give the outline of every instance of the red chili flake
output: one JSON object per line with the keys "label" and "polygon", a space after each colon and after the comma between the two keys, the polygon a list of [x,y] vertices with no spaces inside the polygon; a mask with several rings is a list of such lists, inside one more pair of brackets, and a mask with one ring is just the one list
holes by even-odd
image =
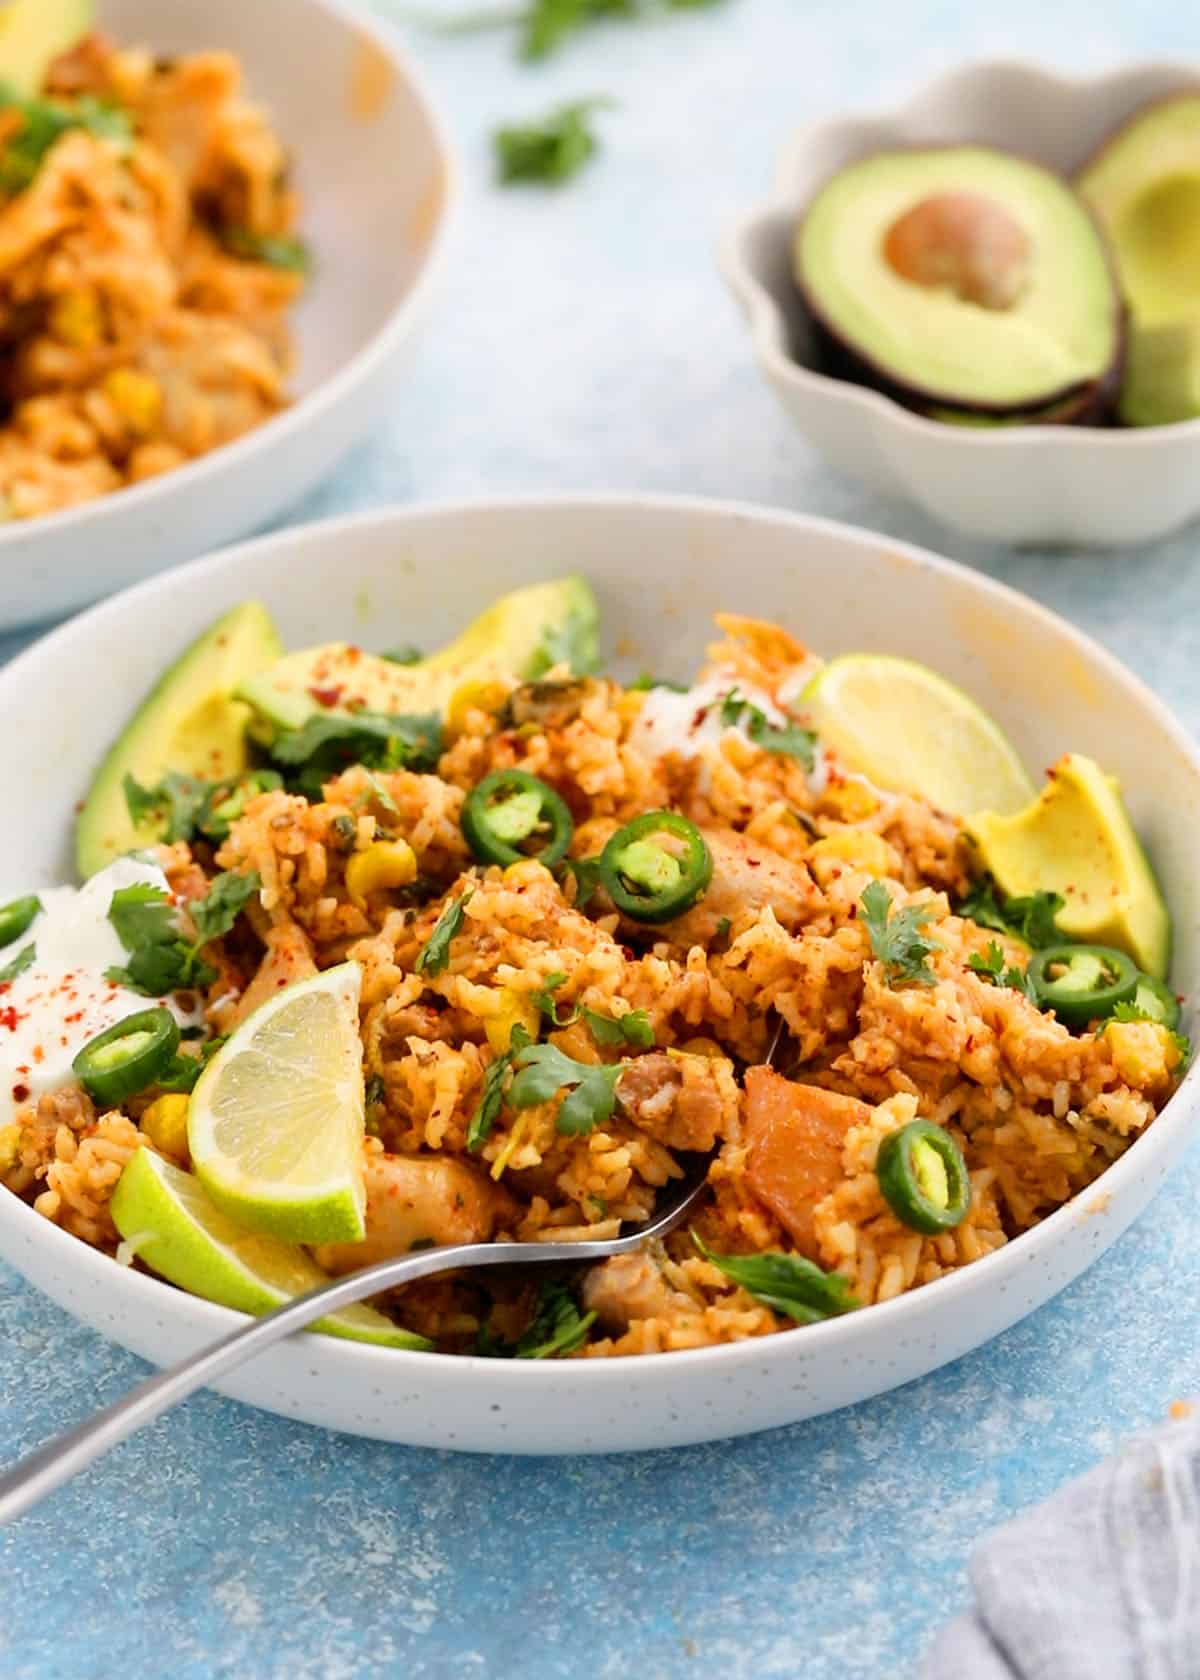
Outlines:
{"label": "red chili flake", "polygon": [[343,685],[337,684],[325,687],[319,686],[310,686],[308,692],[319,705],[329,708],[337,705],[343,691]]}
{"label": "red chili flake", "polygon": [[19,1083],[13,1085],[11,1093],[14,1101],[19,1104],[27,1101],[31,1094],[29,1088],[23,1084]]}
{"label": "red chili flake", "polygon": [[762,860],[750,858],[746,858],[745,860],[748,867],[753,868],[760,867]]}
{"label": "red chili flake", "polygon": [[694,713],[691,725],[691,730],[694,731],[700,728],[708,714],[709,707],[702,706]]}
{"label": "red chili flake", "polygon": [[0,1025],[10,1031],[16,1031],[22,1017],[20,1013],[15,1006],[10,1005],[0,1010]]}

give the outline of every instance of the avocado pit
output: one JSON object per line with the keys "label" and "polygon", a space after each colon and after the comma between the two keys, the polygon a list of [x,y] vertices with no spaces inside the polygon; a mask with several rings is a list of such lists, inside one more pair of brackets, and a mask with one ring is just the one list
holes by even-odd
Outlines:
{"label": "avocado pit", "polygon": [[939,192],[920,200],[892,223],[884,238],[883,258],[897,276],[918,286],[949,289],[959,300],[990,310],[1012,309],[1029,285],[1032,244],[1022,225],[999,203],[983,194],[968,192]]}

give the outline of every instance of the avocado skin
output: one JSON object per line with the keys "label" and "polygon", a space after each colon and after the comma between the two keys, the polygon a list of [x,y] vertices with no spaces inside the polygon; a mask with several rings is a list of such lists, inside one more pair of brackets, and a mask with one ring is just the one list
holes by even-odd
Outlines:
{"label": "avocado skin", "polygon": [[[228,611],[191,643],[157,681],[107,753],[90,786],[75,826],[75,859],[79,877],[86,879],[124,852],[136,848],[141,838],[125,806],[124,779],[128,772],[144,785],[156,783],[168,769],[211,777],[216,767],[220,777],[237,773],[246,766],[245,728],[250,709],[232,698],[237,682],[278,658],[283,648],[265,606],[250,600]],[[177,759],[179,730],[189,719],[208,713],[207,725],[188,732],[186,753]],[[230,754],[213,767],[204,748],[210,742],[217,752]],[[207,678],[216,680],[206,689]]]}
{"label": "avocado skin", "polygon": [[1118,406],[1124,386],[1129,352],[1128,312],[1123,309],[1121,332],[1121,360],[1113,366],[1102,380],[1075,389],[1070,395],[1047,407],[998,415],[993,413],[911,402],[905,405],[925,417],[946,424],[957,424],[988,428],[1008,428],[1018,426],[1062,426],[1100,428],[1116,425],[1119,419]]}
{"label": "avocado skin", "polygon": [[[792,278],[810,327],[818,370],[830,377],[879,391],[903,407],[924,413],[932,404],[967,415],[1004,418],[1030,415],[1027,405],[1019,407],[961,401],[945,402],[934,390],[896,380],[867,353],[847,342],[825,316],[811,289],[796,272],[793,262]],[[1111,284],[1114,315],[1114,355],[1099,380],[1078,382],[1047,392],[1037,406],[1037,412],[1063,404],[1073,409],[1071,418],[1051,422],[1057,424],[1096,425],[1111,421],[1122,384],[1128,344],[1128,312],[1120,289],[1117,265],[1106,233],[1089,205],[1079,199],[1103,252]],[[851,161],[858,164],[908,151],[915,154],[962,149],[956,144],[884,148]],[[1075,194],[1070,178],[1032,158],[1010,151],[1007,155],[1035,165]],[[812,194],[813,202],[840,170],[835,170]],[[805,218],[801,215],[793,238],[797,243]]]}

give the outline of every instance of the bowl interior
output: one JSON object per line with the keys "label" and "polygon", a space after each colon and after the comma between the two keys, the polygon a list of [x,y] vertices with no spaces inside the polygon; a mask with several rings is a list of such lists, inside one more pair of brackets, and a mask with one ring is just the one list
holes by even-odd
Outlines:
{"label": "bowl interior", "polygon": [[313,250],[316,266],[313,282],[295,318],[299,355],[292,388],[302,396],[333,375],[363,350],[405,298],[421,270],[439,225],[446,187],[444,158],[429,112],[392,58],[351,18],[320,0],[175,0],[168,7],[150,0],[99,0],[99,24],[121,45],[144,45],[157,54],[226,48],[241,59],[250,96],[267,108],[276,129],[294,154],[296,177],[303,198],[302,229]]}
{"label": "bowl interior", "polygon": [[[378,648],[403,640],[434,648],[494,596],[523,582],[576,570],[590,577],[600,597],[606,641],[623,668],[685,678],[704,652],[714,611],[731,610],[781,621],[823,654],[886,649],[928,662],[962,685],[1001,721],[1034,775],[1068,749],[1090,753],[1121,778],[1135,820],[1163,879],[1177,925],[1175,984],[1190,993],[1198,980],[1200,777],[1192,745],[1147,690],[1095,644],[1033,603],[978,576],[877,536],[826,523],[699,504],[600,499],[390,512],[282,534],[141,586],[68,625],[0,674],[0,708],[24,721],[0,743],[4,784],[23,791],[21,816],[0,837],[0,890],[23,890],[67,877],[72,811],[104,751],[170,658],[225,607],[254,594],[267,602],[293,648],[341,636]],[[31,692],[48,698],[31,708]]]}

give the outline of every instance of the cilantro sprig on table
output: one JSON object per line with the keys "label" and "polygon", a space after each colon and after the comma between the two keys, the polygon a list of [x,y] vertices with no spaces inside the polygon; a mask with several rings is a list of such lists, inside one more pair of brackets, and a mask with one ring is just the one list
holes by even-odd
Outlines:
{"label": "cilantro sprig on table", "polygon": [[187,906],[196,931],[194,940],[185,937],[171,896],[151,883],[138,883],[114,892],[107,915],[128,955],[127,964],[106,969],[104,978],[149,996],[162,996],[177,989],[207,986],[216,976],[216,970],[201,957],[201,947],[229,932],[248,901],[262,887],[259,874],[227,872],[214,878],[205,897]]}
{"label": "cilantro sprig on table", "polygon": [[929,904],[919,903],[893,910],[891,895],[883,882],[875,880],[866,888],[860,900],[861,918],[867,930],[874,955],[883,965],[888,986],[896,987],[907,983],[928,986],[937,982],[929,963],[931,954],[943,948],[937,942],[928,938],[921,930],[932,918],[933,908]]}
{"label": "cilantro sprig on table", "polygon": [[[560,184],[572,178],[596,152],[598,144],[589,120],[594,111],[612,105],[613,101],[603,97],[593,97],[558,106],[539,119],[501,126],[494,131],[493,146],[500,183],[535,182],[545,184]],[[564,651],[561,657],[570,661],[570,651]],[[552,659],[550,665],[560,661]]]}
{"label": "cilantro sprig on table", "polygon": [[665,11],[699,10],[716,4],[719,0],[527,0],[517,7],[485,6],[446,17],[425,12],[418,14],[419,20],[443,34],[465,34],[506,27],[517,29],[519,55],[530,62],[548,58],[569,39],[592,24],[605,20],[638,22]]}

